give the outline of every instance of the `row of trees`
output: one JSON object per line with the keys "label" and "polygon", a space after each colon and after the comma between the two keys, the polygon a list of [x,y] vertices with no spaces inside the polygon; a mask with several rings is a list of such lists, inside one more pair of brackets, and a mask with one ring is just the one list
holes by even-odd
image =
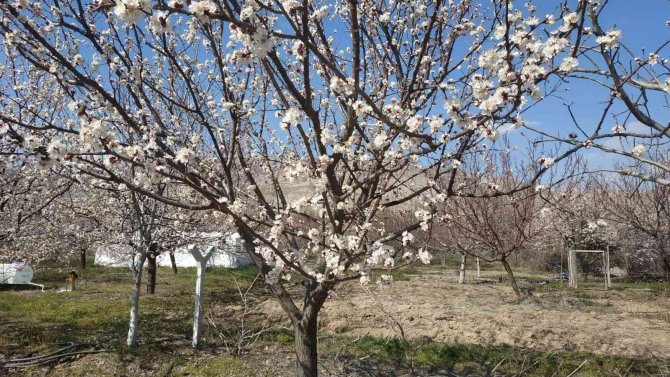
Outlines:
{"label": "row of trees", "polygon": [[[601,25],[599,19],[607,4],[589,0],[562,4],[545,17],[529,2],[523,6],[499,0],[485,6],[473,1],[397,1],[389,2],[296,0],[271,2],[225,0],[173,1],[130,0],[100,1],[67,0],[34,2],[20,0],[1,3],[0,37],[4,49],[0,69],[0,124],[2,165],[17,185],[4,197],[44,214],[43,202],[63,200],[59,184],[104,192],[114,205],[128,205],[126,214],[104,226],[132,228],[136,253],[146,257],[168,223],[157,226],[155,219],[201,217],[206,224],[233,227],[295,329],[296,368],[300,377],[317,375],[317,317],[332,290],[342,282],[357,280],[364,284],[385,270],[419,260],[430,261],[429,244],[439,218],[447,226],[448,242],[464,250],[473,244],[489,247],[511,275],[507,257],[553,223],[536,220],[544,186],[559,184],[574,172],[559,166],[583,148],[597,148],[625,156],[639,165],[656,169],[650,174],[626,167],[625,174],[657,184],[667,184],[668,162],[646,152],[668,138],[668,127],[654,117],[649,101],[662,101],[668,94],[667,64],[658,64],[658,55],[638,59],[620,43],[621,32]],[[550,132],[523,121],[523,115],[570,80],[588,79],[609,89],[599,124],[586,127],[575,118],[574,133]],[[532,152],[506,151],[497,140],[508,128],[522,128],[534,135]],[[625,123],[607,132],[606,118],[614,112],[626,111],[646,132],[629,132]],[[284,284],[292,274],[305,280],[303,296],[291,297]],[[53,177],[36,189],[29,179],[40,168]],[[636,146],[613,148],[605,143],[610,139],[635,140]],[[388,221],[407,208],[416,209],[408,221]],[[87,208],[82,197],[73,195],[68,208]],[[186,225],[180,222],[169,233],[183,234]],[[21,203],[19,192],[36,199]],[[79,226],[74,233],[92,233]],[[15,217],[25,223],[25,211]]]}

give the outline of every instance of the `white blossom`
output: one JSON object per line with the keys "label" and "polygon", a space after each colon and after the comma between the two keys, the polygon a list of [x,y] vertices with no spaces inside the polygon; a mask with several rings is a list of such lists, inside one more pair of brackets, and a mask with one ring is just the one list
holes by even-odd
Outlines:
{"label": "white blossom", "polygon": [[538,161],[542,166],[543,168],[547,169],[554,165],[555,164],[555,160],[553,158],[542,155]]}
{"label": "white blossom", "polygon": [[295,107],[290,107],[285,113],[280,124],[280,125],[283,130],[287,130],[290,126],[295,126],[302,122],[303,118],[302,112],[299,108]]}
{"label": "white blossom", "polygon": [[418,251],[418,257],[420,261],[424,264],[430,264],[431,260],[432,260],[432,256],[428,251],[428,250],[423,248]]}
{"label": "white blossom", "polygon": [[619,30],[612,29],[605,34],[596,38],[596,42],[604,46],[609,48],[613,48],[617,46],[618,41],[621,37],[621,31]]}
{"label": "white blossom", "polygon": [[564,58],[559,67],[559,70],[565,72],[569,72],[575,69],[578,65],[578,60],[575,58],[570,56],[565,58]]}
{"label": "white blossom", "polygon": [[616,134],[622,133],[625,132],[625,128],[623,126],[616,124],[618,125],[613,126],[612,128],[612,132]]}
{"label": "white blossom", "polygon": [[647,147],[641,144],[639,144],[632,148],[631,152],[635,157],[639,157],[643,156],[646,153]]}
{"label": "white blossom", "polygon": [[182,164],[187,165],[192,161],[195,159],[196,155],[194,151],[188,148],[183,148],[177,152],[174,158],[174,161]]}
{"label": "white blossom", "polygon": [[155,11],[149,19],[149,28],[152,32],[157,34],[169,32],[171,29],[171,25],[168,18],[168,13],[164,11]]}
{"label": "white blossom", "polygon": [[123,21],[129,24],[134,24],[139,21],[140,18],[147,14],[151,11],[151,0],[116,0],[116,4],[114,8],[114,14],[118,17]]}
{"label": "white blossom", "polygon": [[213,1],[209,0],[202,0],[198,1],[193,1],[189,7],[189,11],[190,11],[201,21],[205,23],[209,23],[211,15],[216,13],[217,9],[216,5]]}

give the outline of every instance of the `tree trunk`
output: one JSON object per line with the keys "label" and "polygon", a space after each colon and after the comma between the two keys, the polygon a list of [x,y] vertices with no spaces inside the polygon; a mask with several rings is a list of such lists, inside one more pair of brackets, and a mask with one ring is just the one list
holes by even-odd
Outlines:
{"label": "tree trunk", "polygon": [[215,248],[210,246],[206,249],[204,255],[201,249],[196,246],[189,246],[188,250],[198,263],[197,268],[197,274],[195,294],[195,303],[194,310],[193,329],[192,346],[197,349],[200,345],[201,327],[202,319],[202,297],[204,293],[205,285],[205,273],[208,262],[213,254]]}
{"label": "tree trunk", "polygon": [[86,251],[85,249],[81,251],[80,256],[81,267],[82,269],[86,269],[87,266]]}
{"label": "tree trunk", "polygon": [[482,277],[480,275],[480,260],[478,256],[476,259],[477,276],[477,278],[478,278]]}
{"label": "tree trunk", "polygon": [[146,256],[142,255],[139,258],[137,265],[137,269],[135,273],[135,280],[132,291],[131,296],[130,318],[129,323],[129,327],[126,345],[132,347],[137,345],[139,316],[139,302],[141,286],[143,268]]}
{"label": "tree trunk", "polygon": [[316,377],[318,374],[318,352],[317,329],[317,322],[315,317],[313,320],[303,321],[295,325],[295,342],[296,364],[296,375],[299,377]]}
{"label": "tree trunk", "polygon": [[670,298],[670,258],[666,257],[664,257],[663,259],[662,257],[664,269],[666,276],[666,296]]}
{"label": "tree trunk", "polygon": [[155,294],[157,267],[156,254],[152,253],[148,257],[148,264],[147,273],[148,271],[147,292],[149,294]]}
{"label": "tree trunk", "polygon": [[175,257],[173,252],[170,252],[169,255],[172,270],[174,274],[177,274],[178,271],[176,262]]}
{"label": "tree trunk", "polygon": [[510,283],[517,297],[517,298],[521,299],[522,297],[521,293],[518,286],[511,267],[506,259],[507,258],[502,257],[501,262],[505,269],[510,280]]}
{"label": "tree trunk", "polygon": [[465,280],[465,276],[466,272],[465,270],[466,266],[467,255],[462,253],[461,262],[459,273],[459,278],[458,283],[460,284],[464,284]]}
{"label": "tree trunk", "polygon": [[202,296],[204,293],[204,285],[206,264],[207,262],[206,260],[202,260],[198,262],[197,272],[196,287],[194,312],[193,327],[192,346],[197,349],[200,345],[200,341],[202,318]]}

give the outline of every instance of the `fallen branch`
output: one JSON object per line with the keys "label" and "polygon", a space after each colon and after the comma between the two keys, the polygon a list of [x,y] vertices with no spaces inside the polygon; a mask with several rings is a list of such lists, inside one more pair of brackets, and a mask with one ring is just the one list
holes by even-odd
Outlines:
{"label": "fallen branch", "polygon": [[80,344],[69,344],[71,345],[65,347],[46,355],[36,356],[24,358],[20,358],[9,360],[9,362],[25,362],[33,360],[51,356],[56,355],[62,352],[68,351],[79,346],[83,346]]}
{"label": "fallen branch", "polygon": [[46,355],[25,358],[11,359],[5,363],[4,368],[25,368],[45,364],[62,359],[75,357],[80,355],[110,352],[109,350],[85,350],[73,352],[66,352],[78,347],[82,346],[86,344],[73,344]]}

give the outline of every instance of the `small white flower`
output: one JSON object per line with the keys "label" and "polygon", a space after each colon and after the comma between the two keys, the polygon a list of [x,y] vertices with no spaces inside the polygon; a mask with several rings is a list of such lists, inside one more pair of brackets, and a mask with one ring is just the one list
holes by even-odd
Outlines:
{"label": "small white flower", "polygon": [[431,258],[432,260],[432,256],[425,248],[424,250],[423,248],[418,251],[418,257],[421,262],[425,264],[430,264]]}
{"label": "small white flower", "polygon": [[615,125],[612,129],[612,132],[616,134],[619,134],[625,132],[625,128],[623,126],[619,125]]}
{"label": "small white flower", "polygon": [[559,70],[565,72],[569,72],[575,69],[578,65],[578,61],[576,58],[570,56],[568,57],[564,58],[559,67]]}
{"label": "small white flower", "polygon": [[648,61],[650,65],[653,65],[658,64],[659,57],[658,54],[654,53],[650,53],[649,56]]}
{"label": "small white flower", "polygon": [[577,23],[577,22],[579,18],[577,13],[575,11],[564,16],[563,19],[566,24],[571,25]]}
{"label": "small white flower", "polygon": [[391,16],[389,12],[385,12],[379,16],[379,22],[383,24],[387,23],[391,20],[390,19]]}
{"label": "small white flower", "polygon": [[553,158],[542,155],[538,161],[545,169],[549,168],[554,165],[555,161]]}
{"label": "small white flower", "polygon": [[302,120],[302,114],[299,108],[295,107],[290,107],[285,113],[282,119],[280,126],[283,130],[287,130],[290,126],[294,126],[299,124]]}
{"label": "small white flower", "polygon": [[114,14],[118,17],[123,21],[129,24],[135,24],[143,15],[148,14],[151,10],[151,4],[150,0],[116,0],[116,4],[114,8]]}
{"label": "small white flower", "polygon": [[196,154],[193,150],[186,148],[184,148],[177,152],[175,156],[174,161],[186,165],[190,162],[195,159]]}
{"label": "small white flower", "polygon": [[411,244],[414,238],[414,236],[413,234],[406,231],[405,230],[402,234],[402,240],[403,246],[407,246]]}
{"label": "small white flower", "polygon": [[596,42],[597,42],[602,45],[609,48],[613,48],[617,46],[618,42],[618,41],[621,37],[621,32],[622,31],[613,29],[609,31],[608,31],[606,35],[600,36],[596,38]]}
{"label": "small white flower", "polygon": [[210,15],[214,14],[217,10],[217,6],[213,1],[209,0],[198,1],[192,2],[189,7],[189,11],[190,11],[201,21],[205,23],[210,23]]}
{"label": "small white flower", "polygon": [[168,13],[164,11],[155,11],[149,19],[149,28],[153,33],[158,34],[169,32],[171,28],[168,17]]}
{"label": "small white flower", "polygon": [[643,156],[646,153],[647,147],[641,144],[637,144],[631,151],[631,152],[635,157],[639,157]]}
{"label": "small white flower", "polygon": [[498,131],[492,128],[487,128],[483,130],[483,136],[487,139],[491,141],[495,141],[499,138],[499,134]]}

